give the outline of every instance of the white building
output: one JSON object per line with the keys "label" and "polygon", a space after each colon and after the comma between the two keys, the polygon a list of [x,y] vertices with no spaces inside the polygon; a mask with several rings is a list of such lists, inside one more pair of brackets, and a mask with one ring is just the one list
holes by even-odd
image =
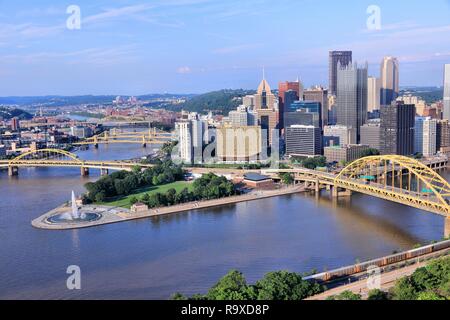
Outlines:
{"label": "white building", "polygon": [[241,106],[234,110],[229,112],[229,118],[230,122],[233,127],[250,126],[258,125],[257,124],[257,114],[245,106]]}
{"label": "white building", "polygon": [[443,115],[444,120],[450,120],[450,64],[446,64],[445,66],[444,77],[444,117]]}
{"label": "white building", "polygon": [[176,123],[176,129],[179,143],[178,148],[178,155],[183,162],[191,164],[194,163],[203,163],[203,146],[209,143],[208,121],[201,119],[197,113],[188,114],[188,119]]}
{"label": "white building", "polygon": [[380,79],[379,79],[375,77],[368,77],[368,105],[367,103],[368,108],[368,112],[372,112],[380,109],[380,92],[381,90]]}
{"label": "white building", "polygon": [[346,126],[337,125],[335,126],[325,126],[324,129],[324,137],[338,137],[339,139],[339,145],[342,146],[346,145],[355,144],[357,143],[357,133],[356,128],[350,128]]}
{"label": "white building", "polygon": [[435,155],[437,151],[436,145],[437,139],[437,120],[429,118],[417,117],[415,123],[415,153],[421,153],[425,157],[430,157]]}

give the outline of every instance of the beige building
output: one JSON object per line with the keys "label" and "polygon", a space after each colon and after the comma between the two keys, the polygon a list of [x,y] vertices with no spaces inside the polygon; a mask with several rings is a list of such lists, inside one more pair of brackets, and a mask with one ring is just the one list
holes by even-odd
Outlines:
{"label": "beige building", "polygon": [[272,92],[270,87],[267,81],[263,78],[258,88],[257,92],[254,96],[255,110],[257,117],[258,124],[262,130],[265,130],[265,135],[268,139],[269,145],[272,145],[273,136],[277,129],[278,131],[279,119],[279,113],[277,103],[278,101],[276,97]]}
{"label": "beige building", "polygon": [[240,127],[220,127],[216,129],[216,154],[219,162],[232,162],[236,163],[249,162],[255,162],[260,160],[263,148],[261,127],[257,126],[242,126]]}
{"label": "beige building", "polygon": [[351,128],[344,126],[337,125],[335,126],[325,126],[323,136],[326,137],[335,137],[339,138],[339,145],[344,146],[344,145],[355,144],[357,143],[357,132],[355,128]]}
{"label": "beige building", "polygon": [[367,105],[368,109],[368,112],[372,112],[380,109],[380,89],[381,91],[380,83],[380,79],[379,79],[375,77],[368,77],[368,101]]}
{"label": "beige building", "polygon": [[370,147],[366,145],[345,145],[347,146],[335,147],[328,147],[324,148],[324,155],[328,162],[335,162],[339,163],[343,161],[347,163],[354,161],[362,157],[363,152],[367,151]]}
{"label": "beige building", "polygon": [[381,95],[380,99],[381,101],[381,105],[389,105],[397,98],[399,91],[399,62],[397,58],[388,56],[383,58],[381,65],[380,73],[381,77],[380,79]]}
{"label": "beige building", "polygon": [[398,98],[397,97],[397,101],[402,101],[406,104],[414,104],[416,107],[416,113],[417,115],[422,117],[426,116],[425,113],[427,106],[426,102],[419,97],[411,95],[405,95]]}

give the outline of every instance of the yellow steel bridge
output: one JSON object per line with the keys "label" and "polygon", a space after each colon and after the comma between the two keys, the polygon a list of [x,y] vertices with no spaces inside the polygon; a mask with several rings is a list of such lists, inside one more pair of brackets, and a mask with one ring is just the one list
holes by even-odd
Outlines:
{"label": "yellow steel bridge", "polygon": [[304,169],[280,170],[265,170],[266,173],[278,176],[282,173],[292,173],[297,182],[304,182],[309,188],[319,191],[323,188],[329,188],[332,192],[333,196],[337,197],[344,191],[352,191],[399,203],[448,217],[450,217],[450,184],[436,172],[420,161],[408,157],[392,155],[385,156],[373,156],[360,159],[347,166],[338,174],[334,174]]}
{"label": "yellow steel bridge", "polygon": [[156,130],[156,128],[147,130],[149,132],[142,131],[136,132],[124,131],[116,129],[111,129],[110,131],[106,131],[100,134],[86,139],[80,142],[73,144],[75,145],[93,145],[96,147],[100,144],[141,144],[144,148],[148,145],[155,144],[163,144],[172,140],[173,140],[174,136],[173,134]]}
{"label": "yellow steel bridge", "polygon": [[107,174],[109,170],[122,170],[131,171],[136,165],[145,168],[152,167],[152,165],[146,164],[142,164],[129,161],[91,160],[82,160],[76,155],[66,151],[57,149],[42,149],[38,150],[32,151],[23,154],[11,160],[4,160],[0,161],[0,167],[7,167],[9,175],[13,176],[18,174],[18,169],[22,167],[65,167],[80,168],[82,175],[89,175],[89,169],[100,169],[102,174]]}

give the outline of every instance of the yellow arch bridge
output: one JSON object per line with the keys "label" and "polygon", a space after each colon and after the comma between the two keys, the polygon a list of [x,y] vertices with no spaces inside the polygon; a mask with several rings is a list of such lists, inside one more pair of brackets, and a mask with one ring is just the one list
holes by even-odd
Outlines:
{"label": "yellow arch bridge", "polygon": [[124,131],[115,128],[110,130],[86,139],[73,145],[93,145],[97,148],[101,144],[141,144],[144,148],[148,145],[155,144],[163,144],[172,140],[173,140],[174,136],[172,133],[164,132],[160,131],[155,128],[152,128],[147,131],[140,131],[136,132]]}
{"label": "yellow arch bridge", "polygon": [[304,169],[282,170],[265,170],[264,173],[271,174],[275,178],[280,178],[281,173],[291,173],[297,183],[305,183],[305,187],[318,192],[322,189],[330,190],[333,197],[346,196],[351,195],[351,192],[356,192],[395,202],[441,215],[450,218],[450,184],[435,171],[423,163],[412,158],[392,155],[393,156],[373,156],[360,159],[350,164],[338,174],[333,174]]}
{"label": "yellow arch bridge", "polygon": [[61,167],[80,168],[81,174],[84,176],[89,175],[89,169],[99,169],[102,175],[108,174],[109,170],[122,170],[131,171],[136,166],[143,168],[153,167],[151,166],[153,165],[136,163],[131,161],[111,161],[107,160],[103,161],[89,160],[85,160],[79,159],[77,155],[71,153],[63,150],[55,149],[41,149],[39,150],[31,151],[23,154],[11,160],[6,160],[0,161],[0,168],[8,168],[8,172],[9,176],[13,176],[18,175],[19,168],[24,167]]}

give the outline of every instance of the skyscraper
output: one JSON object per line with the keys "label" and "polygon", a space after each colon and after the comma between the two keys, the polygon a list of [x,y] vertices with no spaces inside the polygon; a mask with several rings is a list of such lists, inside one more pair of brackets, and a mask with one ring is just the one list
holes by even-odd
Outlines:
{"label": "skyscraper", "polygon": [[411,155],[414,153],[415,125],[415,117],[416,113],[414,105],[408,105],[401,102],[394,102],[387,106],[381,106],[380,112],[381,116],[380,129],[380,153],[386,155]]}
{"label": "skyscraper", "polygon": [[338,65],[340,64],[341,67],[345,67],[352,63],[352,51],[330,51],[329,54],[329,92],[332,96],[337,94],[337,81]]}
{"label": "skyscraper", "polygon": [[[295,93],[295,100],[293,101],[299,100],[303,100],[303,86],[299,80],[295,82],[287,82],[289,81],[279,83],[279,104],[280,124],[280,128],[284,128],[284,124],[283,122],[286,102],[292,102],[293,93]],[[288,96],[285,94],[288,93]]]}
{"label": "skyscraper", "polygon": [[258,119],[258,124],[263,131],[263,135],[265,135],[268,139],[268,145],[271,147],[274,135],[279,127],[279,112],[276,103],[277,101],[275,95],[271,91],[270,87],[264,76],[261,82],[255,95],[255,111],[257,115]]}
{"label": "skyscraper", "polygon": [[443,116],[444,120],[450,120],[450,64],[446,64],[444,69],[444,114]]}
{"label": "skyscraper", "polygon": [[380,85],[380,81],[378,78],[374,77],[368,77],[368,103],[367,108],[368,106],[368,112],[372,112],[380,109],[380,93],[381,89]]}
{"label": "skyscraper", "polygon": [[419,153],[426,157],[429,157],[435,155],[437,151],[436,145],[437,141],[437,120],[429,118],[421,117],[417,117],[415,124],[415,153]]}
{"label": "skyscraper", "polygon": [[398,97],[399,91],[399,63],[396,57],[384,57],[384,58],[381,64],[381,69],[380,76],[381,74],[380,83],[381,88],[380,99],[381,105],[389,105]]}
{"label": "skyscraper", "polygon": [[360,127],[366,123],[367,119],[367,78],[368,66],[366,62],[364,68],[358,68],[357,64],[338,68],[337,95],[337,124],[351,128],[355,128],[357,130],[358,142],[360,135]]}
{"label": "skyscraper", "polygon": [[321,114],[322,123],[322,127],[327,126],[329,123],[329,111],[328,94],[328,90],[325,89],[319,86],[306,90],[304,90],[304,100],[311,101],[319,102],[321,104],[322,116]]}

